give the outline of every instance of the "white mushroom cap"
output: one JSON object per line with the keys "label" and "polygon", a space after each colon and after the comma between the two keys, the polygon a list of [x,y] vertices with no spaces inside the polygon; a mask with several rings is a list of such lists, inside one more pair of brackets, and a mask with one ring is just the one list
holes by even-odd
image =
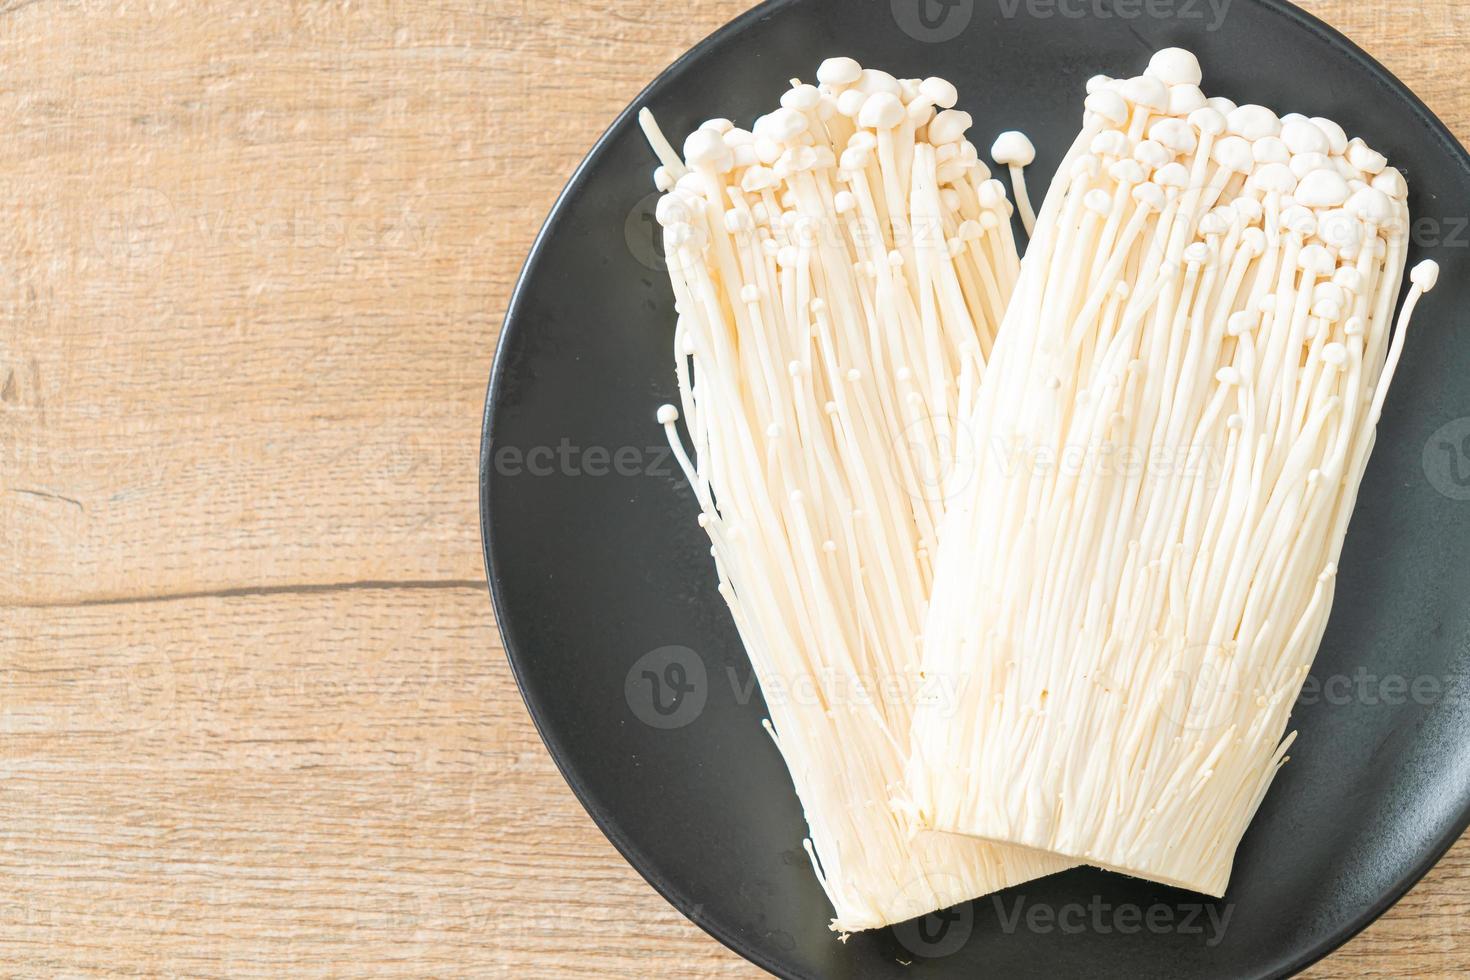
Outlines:
{"label": "white mushroom cap", "polygon": [[1005,201],[1005,192],[1004,187],[998,180],[992,179],[981,183],[977,189],[977,198],[982,207],[989,208],[994,208]]}
{"label": "white mushroom cap", "polygon": [[858,89],[866,94],[888,93],[897,97],[901,92],[901,87],[897,78],[888,72],[877,69],[868,68],[862,70],[856,84]]}
{"label": "white mushroom cap", "polygon": [[1173,159],[1173,155],[1161,144],[1150,139],[1139,142],[1133,149],[1133,158],[1149,168],[1156,168],[1164,166]]}
{"label": "white mushroom cap", "polygon": [[1256,167],[1247,180],[1247,187],[1257,187],[1265,191],[1291,195],[1296,189],[1298,184],[1297,178],[1286,165],[1279,163],[1266,163]]}
{"label": "white mushroom cap", "polygon": [[1202,79],[1202,73],[1198,60],[1194,54],[1184,48],[1170,47],[1159,50],[1151,56],[1146,73],[1170,85],[1185,84],[1198,86]]}
{"label": "white mushroom cap", "polygon": [[698,129],[691,133],[685,141],[683,148],[683,154],[687,163],[693,167],[723,172],[733,167],[733,155],[720,134],[712,130]]}
{"label": "white mushroom cap", "polygon": [[1363,234],[1363,224],[1350,210],[1338,208],[1329,211],[1319,217],[1319,237],[1330,246],[1336,248],[1341,252],[1355,254],[1360,246]]}
{"label": "white mushroom cap", "polygon": [[868,97],[858,116],[858,123],[861,127],[888,131],[902,123],[906,115],[905,109],[897,95],[887,92],[878,92]]}
{"label": "white mushroom cap", "polygon": [[1094,136],[1089,146],[1090,152],[1098,155],[1116,157],[1123,157],[1128,153],[1129,142],[1126,134],[1119,130],[1102,130]]}
{"label": "white mushroom cap", "polygon": [[1148,174],[1144,167],[1134,159],[1123,158],[1114,161],[1108,168],[1110,178],[1120,183],[1135,184],[1147,179]]}
{"label": "white mushroom cap", "polygon": [[837,109],[840,114],[853,119],[858,116],[867,98],[866,94],[854,88],[849,88],[837,97]]}
{"label": "white mushroom cap", "polygon": [[1162,211],[1167,202],[1164,192],[1156,183],[1141,183],[1132,190],[1131,195],[1136,202],[1149,208],[1154,211]]}
{"label": "white mushroom cap", "polygon": [[1405,199],[1407,195],[1407,185],[1401,173],[1396,167],[1389,166],[1372,178],[1371,186],[1393,198],[1399,200]]}
{"label": "white mushroom cap", "polygon": [[1205,106],[1206,98],[1197,84],[1173,84],[1169,89],[1169,98],[1168,110],[1171,115],[1184,116]]}
{"label": "white mushroom cap", "polygon": [[815,109],[822,100],[821,91],[814,86],[804,84],[795,86],[782,94],[780,101],[782,106],[794,110],[806,112]]}
{"label": "white mushroom cap", "polygon": [[1299,179],[1316,170],[1336,170],[1335,165],[1330,157],[1321,153],[1302,153],[1293,155],[1289,165]]}
{"label": "white mushroom cap", "polygon": [[1410,271],[1410,281],[1424,292],[1429,292],[1436,285],[1439,273],[1439,264],[1433,260],[1426,259],[1416,264]]}
{"label": "white mushroom cap", "polygon": [[806,116],[800,111],[784,106],[757,120],[754,130],[757,137],[765,136],[784,144],[790,144],[808,129],[809,124]]}
{"label": "white mushroom cap", "polygon": [[1184,120],[1167,116],[1155,120],[1148,128],[1149,138],[1178,153],[1185,154],[1191,153],[1199,143],[1191,125]]}
{"label": "white mushroom cap", "polygon": [[836,57],[824,60],[817,69],[816,76],[820,84],[835,86],[849,85],[857,81],[862,71],[860,64],[852,58],[844,57]]}
{"label": "white mushroom cap", "polygon": [[1282,122],[1270,109],[1257,105],[1243,105],[1227,114],[1228,129],[1232,134],[1250,140],[1271,136],[1279,136],[1282,130]]}
{"label": "white mushroom cap", "polygon": [[1027,166],[1034,161],[1036,152],[1033,144],[1022,132],[1011,130],[998,135],[991,149],[991,156],[998,164],[1005,165]]}
{"label": "white mushroom cap", "polygon": [[1354,192],[1346,203],[1346,209],[1355,216],[1378,225],[1385,224],[1395,216],[1397,210],[1391,197],[1379,189],[1368,187]]}
{"label": "white mushroom cap", "polygon": [[1343,266],[1334,271],[1333,281],[1350,293],[1356,294],[1361,290],[1362,282],[1362,275],[1353,266]]}
{"label": "white mushroom cap", "polygon": [[1238,197],[1231,203],[1231,209],[1248,225],[1258,224],[1262,220],[1264,213],[1264,208],[1261,202],[1251,197]]}
{"label": "white mushroom cap", "polygon": [[1145,75],[1131,78],[1122,83],[1121,95],[1128,101],[1155,111],[1166,112],[1169,108],[1169,93],[1166,83],[1157,78]]}
{"label": "white mushroom cap", "polygon": [[665,227],[680,223],[687,223],[693,218],[690,209],[678,195],[666,194],[658,200],[655,206],[655,219],[660,226]]}
{"label": "white mushroom cap", "polygon": [[1182,163],[1172,162],[1155,171],[1151,179],[1158,186],[1183,188],[1189,185],[1189,171]]}
{"label": "white mushroom cap", "polygon": [[1100,188],[1095,188],[1085,194],[1083,202],[1085,207],[1098,214],[1105,216],[1111,212],[1112,206],[1112,195]]}
{"label": "white mushroom cap", "polygon": [[1252,151],[1254,158],[1261,163],[1271,163],[1288,164],[1291,158],[1291,152],[1281,139],[1273,137],[1265,137],[1253,142]]}
{"label": "white mushroom cap", "polygon": [[1348,142],[1345,132],[1339,124],[1332,120],[1324,117],[1312,117],[1310,121],[1320,129],[1328,137],[1331,153],[1338,154],[1345,152]]}
{"label": "white mushroom cap", "polygon": [[1210,107],[1215,109],[1228,117],[1237,107],[1236,103],[1226,97],[1209,97],[1206,104]]}
{"label": "white mushroom cap", "polygon": [[1298,202],[1309,207],[1338,207],[1348,200],[1350,190],[1345,180],[1334,170],[1319,169],[1309,173],[1302,179],[1295,193]]}
{"label": "white mushroom cap", "polygon": [[[741,176],[741,188],[748,193],[755,193],[776,186],[779,182],[773,170],[761,165],[748,167]],[[764,209],[764,205],[759,204],[753,209],[758,219]]]}
{"label": "white mushroom cap", "polygon": [[1237,173],[1250,173],[1254,167],[1255,163],[1250,144],[1246,139],[1238,136],[1230,136],[1219,140],[1213,145],[1211,157],[1224,168]]}
{"label": "white mushroom cap", "polygon": [[1219,213],[1219,208],[1204,215],[1200,220],[1198,227],[1199,233],[1206,236],[1224,235],[1229,229],[1229,224],[1225,216]]}
{"label": "white mushroom cap", "polygon": [[919,88],[920,94],[942,109],[950,109],[958,102],[958,93],[956,87],[945,79],[930,76],[922,81]]}
{"label": "white mushroom cap", "polygon": [[1355,138],[1347,144],[1346,155],[1349,162],[1358,170],[1368,174],[1379,174],[1387,165],[1387,160],[1385,156],[1369,147],[1360,139]]}
{"label": "white mushroom cap", "polygon": [[1293,153],[1330,153],[1330,143],[1326,134],[1314,124],[1305,120],[1293,120],[1283,124],[1280,138]]}
{"label": "white mushroom cap", "polygon": [[1085,84],[1085,92],[1089,95],[1106,88],[1113,80],[1110,76],[1099,74],[1090,77]]}
{"label": "white mushroom cap", "polygon": [[928,137],[931,144],[939,145],[959,141],[974,123],[969,113],[961,110],[946,109],[935,116],[928,126]]}
{"label": "white mushroom cap", "polygon": [[1315,275],[1330,275],[1336,268],[1336,260],[1327,248],[1319,244],[1314,243],[1304,246],[1301,250],[1298,257],[1298,262],[1301,268]]}
{"label": "white mushroom cap", "polygon": [[1195,109],[1188,114],[1187,119],[1188,125],[1216,137],[1227,130],[1227,117],[1216,109],[1207,105]]}
{"label": "white mushroom cap", "polygon": [[1317,227],[1316,216],[1312,210],[1301,205],[1294,205],[1284,209],[1280,216],[1280,223],[1282,228],[1293,230],[1304,236],[1309,236],[1315,234]]}
{"label": "white mushroom cap", "polygon": [[1129,109],[1127,103],[1121,95],[1110,89],[1101,89],[1089,94],[1083,103],[1086,109],[1119,126],[1125,125],[1129,117]]}

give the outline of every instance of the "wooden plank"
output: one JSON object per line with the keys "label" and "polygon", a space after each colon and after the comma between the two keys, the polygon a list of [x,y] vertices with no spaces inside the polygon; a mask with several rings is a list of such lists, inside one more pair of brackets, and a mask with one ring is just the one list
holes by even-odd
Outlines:
{"label": "wooden plank", "polygon": [[[440,973],[536,977],[761,975],[683,920],[625,865],[580,809],[546,755],[512,686],[482,587],[474,491],[479,415],[495,336],[520,260],[567,174],[617,111],[666,63],[745,6],[744,0],[364,0],[294,0],[264,7],[170,0],[0,0],[0,116],[11,122],[0,148],[0,205],[13,217],[0,241],[0,539],[8,553],[0,584],[0,961],[6,974],[263,976]],[[1470,839],[1464,840],[1399,905],[1310,976],[1462,976],[1470,972]],[[1308,4],[1408,81],[1463,139],[1470,135],[1470,93],[1462,85],[1470,8],[1451,0],[1375,4],[1319,0]]]}

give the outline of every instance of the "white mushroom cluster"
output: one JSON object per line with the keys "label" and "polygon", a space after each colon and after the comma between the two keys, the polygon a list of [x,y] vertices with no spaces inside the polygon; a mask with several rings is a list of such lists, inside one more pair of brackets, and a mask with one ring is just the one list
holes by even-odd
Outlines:
{"label": "white mushroom cluster", "polygon": [[[967,415],[1020,269],[1004,189],[980,160],[954,86],[940,78],[902,79],[844,57],[822,62],[813,85],[794,80],[777,107],[746,130],[723,118],[700,124],[676,154],[645,109],[639,119],[661,162],[654,181],[665,194],[656,206],[676,302],[675,355],[680,404],[657,413],[698,500],[724,596],[766,696],[772,727],[811,828],[807,850],[836,911],[833,929],[846,933],[903,921],[1063,867],[1065,862],[977,841],[914,833],[909,816],[890,804],[903,779],[913,704],[923,696],[918,645],[944,501],[955,486],[956,420]],[[676,423],[682,418],[691,446],[687,452]]]}
{"label": "white mushroom cluster", "polygon": [[1183,49],[1166,49],[1138,77],[1089,81],[1082,129],[1051,185],[969,423],[984,463],[949,509],[924,636],[927,675],[971,677],[957,712],[919,711],[909,789],[924,826],[1019,844],[1217,896],[1225,891],[1236,847],[1291,743],[1281,735],[1326,626],[1343,539],[1413,308],[1438,275],[1432,261],[1417,265],[1396,331],[1392,316],[1405,272],[1409,218],[1405,179],[1384,157],[1331,121],[1203,95],[1199,62]]}

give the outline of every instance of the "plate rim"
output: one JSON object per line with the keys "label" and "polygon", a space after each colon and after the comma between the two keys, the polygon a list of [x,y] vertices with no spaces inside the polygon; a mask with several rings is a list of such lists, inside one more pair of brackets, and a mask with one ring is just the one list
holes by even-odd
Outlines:
{"label": "plate rim", "polygon": [[[559,772],[586,813],[627,864],[687,920],[741,958],[784,980],[817,980],[778,964],[721,924],[708,920],[680,897],[675,884],[642,865],[610,813],[595,805],[566,751],[544,720],[539,704],[528,693],[519,665],[524,653],[509,638],[503,625],[507,599],[503,592],[491,512],[491,458],[497,405],[503,393],[509,358],[506,341],[519,333],[529,282],[543,261],[545,248],[565,216],[571,198],[597,164],[614,137],[637,113],[648,97],[684,65],[778,11],[809,0],[765,0],[712,31],[660,71],[611,121],[574,169],[551,206],[516,277],[496,341],[483,412],[478,465],[478,504],[484,569],[498,633],[516,686],[538,735]],[[1296,24],[1358,64],[1371,79],[1405,100],[1419,123],[1470,176],[1470,154],[1448,127],[1408,85],[1350,38],[1320,18],[1286,0],[1246,0],[1253,5]],[[1411,867],[1374,902],[1326,938],[1303,949],[1260,978],[1273,980],[1298,974],[1348,943],[1398,902],[1433,869],[1470,827],[1470,797],[1468,793],[1459,815],[1428,849],[1426,858]]]}

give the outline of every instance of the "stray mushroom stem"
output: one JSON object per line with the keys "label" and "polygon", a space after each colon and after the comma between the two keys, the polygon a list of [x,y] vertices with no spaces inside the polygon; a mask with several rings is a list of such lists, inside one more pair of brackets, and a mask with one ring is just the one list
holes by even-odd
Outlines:
{"label": "stray mushroom stem", "polygon": [[996,163],[1008,167],[1011,175],[1017,209],[1028,237],[1033,234],[1036,218],[1026,187],[1023,168],[1035,160],[1035,148],[1031,141],[1021,132],[1012,130],[1001,133],[992,145],[991,154]]}

